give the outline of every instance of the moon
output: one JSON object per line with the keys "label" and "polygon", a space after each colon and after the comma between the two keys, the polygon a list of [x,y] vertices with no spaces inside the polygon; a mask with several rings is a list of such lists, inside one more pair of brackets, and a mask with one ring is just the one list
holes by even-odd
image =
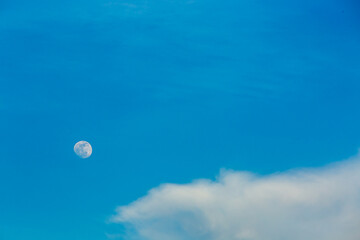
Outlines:
{"label": "moon", "polygon": [[90,144],[86,141],[80,141],[76,143],[74,147],[74,151],[79,157],[83,158],[87,158],[91,156],[92,152],[92,148]]}

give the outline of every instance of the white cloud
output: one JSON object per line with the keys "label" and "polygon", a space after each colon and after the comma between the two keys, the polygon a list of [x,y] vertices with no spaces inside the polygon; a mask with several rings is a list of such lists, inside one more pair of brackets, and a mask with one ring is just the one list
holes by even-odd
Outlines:
{"label": "white cloud", "polygon": [[296,170],[267,176],[257,176],[250,173],[231,171],[222,171],[217,181],[198,180],[186,185],[166,184],[152,190],[144,197],[126,206],[118,207],[116,215],[112,217],[113,222],[124,224],[134,229],[133,233],[128,235],[130,239],[167,240],[293,240],[360,240],[360,161],[357,157],[345,162],[319,169]]}

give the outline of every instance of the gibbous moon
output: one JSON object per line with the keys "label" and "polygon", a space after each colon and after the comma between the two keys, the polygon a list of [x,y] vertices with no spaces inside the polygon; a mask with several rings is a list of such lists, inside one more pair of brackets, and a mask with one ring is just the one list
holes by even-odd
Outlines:
{"label": "gibbous moon", "polygon": [[91,156],[92,152],[92,148],[90,144],[86,141],[80,141],[76,143],[74,147],[74,151],[79,157],[83,158],[87,158]]}

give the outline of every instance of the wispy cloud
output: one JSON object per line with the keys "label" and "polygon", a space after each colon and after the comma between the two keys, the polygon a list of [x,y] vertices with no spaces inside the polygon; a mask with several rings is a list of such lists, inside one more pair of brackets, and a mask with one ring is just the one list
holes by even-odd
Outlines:
{"label": "wispy cloud", "polygon": [[323,240],[358,240],[360,236],[360,167],[359,156],[350,160],[330,166],[318,169],[295,170],[266,176],[257,176],[248,172],[222,171],[217,181],[203,180],[196,180],[189,184],[180,185],[174,184],[165,184],[152,190],[144,197],[126,206],[117,207],[117,214],[112,217],[113,222],[131,226],[135,233],[129,234],[129,239],[168,240],[202,240],[265,240]]}
{"label": "wispy cloud", "polygon": [[122,234],[117,234],[105,233],[105,236],[109,239],[120,239],[122,236]]}

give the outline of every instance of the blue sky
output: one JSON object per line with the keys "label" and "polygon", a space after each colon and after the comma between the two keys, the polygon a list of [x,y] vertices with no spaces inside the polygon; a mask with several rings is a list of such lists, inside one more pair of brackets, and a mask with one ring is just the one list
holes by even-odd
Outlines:
{"label": "blue sky", "polygon": [[[0,240],[108,239],[107,234],[123,234],[124,226],[108,222],[117,206],[126,205],[147,194],[148,190],[164,183],[184,184],[200,178],[215,179],[221,169],[252,172],[261,175],[306,167],[320,167],[355,155],[360,145],[360,94],[360,42],[358,3],[352,0],[308,1],[233,1],[194,0],[130,1],[68,1],[12,1],[2,0],[0,7]],[[93,147],[93,155],[88,159],[80,159],[73,153],[73,145],[80,140],[89,141]]]}

